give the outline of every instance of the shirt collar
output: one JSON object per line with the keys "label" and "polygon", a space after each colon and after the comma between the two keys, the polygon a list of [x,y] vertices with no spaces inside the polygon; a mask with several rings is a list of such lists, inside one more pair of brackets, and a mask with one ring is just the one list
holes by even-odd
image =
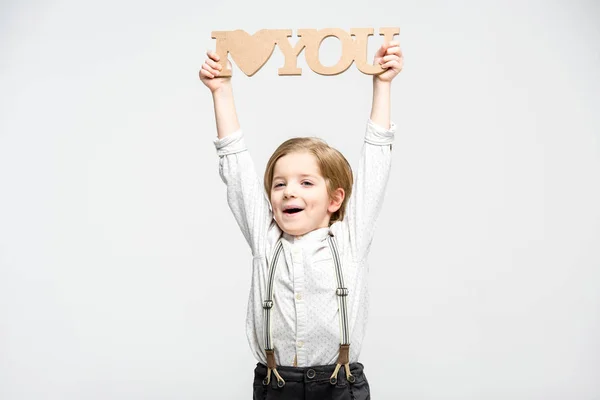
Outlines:
{"label": "shirt collar", "polygon": [[328,235],[329,235],[330,231],[330,227],[322,227],[324,228],[319,228],[299,236],[290,235],[283,231],[283,238],[287,240],[288,242],[293,243],[319,242],[325,240]]}

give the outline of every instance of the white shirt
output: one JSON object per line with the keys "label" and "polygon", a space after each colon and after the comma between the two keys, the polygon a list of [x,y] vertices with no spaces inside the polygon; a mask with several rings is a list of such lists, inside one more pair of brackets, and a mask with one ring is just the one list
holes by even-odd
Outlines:
{"label": "white shirt", "polygon": [[332,256],[326,240],[329,230],[334,234],[342,261],[344,281],[349,293],[347,298],[350,339],[350,362],[358,362],[368,316],[369,298],[367,276],[368,268],[367,259],[377,218],[381,207],[391,168],[391,153],[396,127],[393,123],[388,131],[368,120],[358,170],[354,177],[354,184],[343,221],[337,221],[328,228],[320,228],[298,237],[282,232],[273,217],[270,201],[264,191],[262,180],[258,178],[241,130],[214,142],[219,158],[219,173],[227,188],[227,200],[237,222],[252,251],[252,279],[247,311],[246,332],[250,347],[256,359],[263,364],[267,362],[264,347],[263,316],[262,302],[265,298],[269,263],[276,243],[282,235],[283,255],[279,261],[274,282],[274,305],[271,311],[272,338],[276,363],[282,366],[293,366],[296,357],[298,367],[336,364],[341,336],[336,290],[337,286]]}

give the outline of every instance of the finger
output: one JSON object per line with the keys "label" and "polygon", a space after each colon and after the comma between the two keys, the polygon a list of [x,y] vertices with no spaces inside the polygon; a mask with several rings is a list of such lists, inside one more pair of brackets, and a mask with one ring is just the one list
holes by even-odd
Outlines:
{"label": "finger", "polygon": [[212,75],[214,76],[218,76],[220,72],[220,71],[217,70],[212,68],[206,63],[204,65],[203,63],[202,69],[206,70],[208,72]]}
{"label": "finger", "polygon": [[220,56],[215,52],[211,50],[207,50],[207,56],[211,59],[218,62],[220,60]]}
{"label": "finger", "polygon": [[207,50],[207,56],[211,59],[218,62],[220,59],[219,55],[214,51],[212,50]]}
{"label": "finger", "polygon": [[386,52],[388,55],[393,54],[399,55],[402,53],[400,47],[398,46],[392,46],[394,47],[389,47]]}
{"label": "finger", "polygon": [[386,55],[388,56],[384,56],[380,62],[381,63],[390,62],[388,61],[396,60],[400,61],[400,57],[396,55]]}
{"label": "finger", "polygon": [[210,79],[214,78],[214,75],[213,75],[206,70],[205,69],[201,69],[200,72],[200,76],[203,77],[210,78]]}
{"label": "finger", "polygon": [[222,70],[222,68],[220,64],[212,60],[208,59],[206,62],[210,67],[216,70]]}
{"label": "finger", "polygon": [[382,48],[384,52],[384,54],[390,48],[399,46],[399,43],[395,41],[391,41],[389,42],[384,42],[383,46],[382,44]]}
{"label": "finger", "polygon": [[386,50],[387,50],[386,44],[383,44],[377,51],[375,55],[375,57],[379,58],[382,57],[386,54]]}
{"label": "finger", "polygon": [[384,69],[387,69],[395,67],[398,69],[401,69],[402,65],[397,60],[393,60],[383,64],[380,66]]}

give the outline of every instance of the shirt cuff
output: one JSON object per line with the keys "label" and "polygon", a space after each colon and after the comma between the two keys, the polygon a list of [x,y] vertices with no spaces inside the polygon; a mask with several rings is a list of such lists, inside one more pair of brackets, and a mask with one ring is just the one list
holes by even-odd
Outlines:
{"label": "shirt cuff", "polygon": [[369,119],[367,124],[367,128],[365,136],[365,142],[375,145],[388,145],[393,143],[395,135],[396,130],[396,126],[393,121],[390,124],[390,129],[386,129],[381,126],[376,124],[370,119]]}
{"label": "shirt cuff", "polygon": [[243,133],[244,132],[240,129],[235,132],[222,138],[218,138],[213,140],[218,156],[223,156],[240,152],[247,150],[244,139]]}

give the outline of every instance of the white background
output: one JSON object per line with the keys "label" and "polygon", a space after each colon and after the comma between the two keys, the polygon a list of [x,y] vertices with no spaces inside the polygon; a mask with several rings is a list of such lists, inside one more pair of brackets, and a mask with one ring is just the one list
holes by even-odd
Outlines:
{"label": "white background", "polygon": [[[598,2],[347,2],[168,1],[162,3],[123,1],[2,2],[0,14],[0,399],[250,399],[254,365],[244,331],[251,265],[251,254],[228,208],[212,140],[216,137],[211,95],[197,78],[214,30],[338,28],[399,26],[406,67],[393,84],[392,120],[398,124],[391,180],[372,248],[370,283],[372,298],[370,321],[361,357],[374,399],[570,399],[600,399],[600,7]],[[300,54],[301,77],[278,77],[284,59],[278,48],[265,66],[251,79],[234,67],[233,83],[240,120],[259,175],[275,147],[288,137],[318,135],[343,152],[355,168],[371,102],[371,79],[353,66],[341,76],[325,77],[311,72]],[[320,50],[324,65],[333,65],[341,54],[337,40],[329,37]],[[382,41],[374,37],[369,44],[369,59]]]}

